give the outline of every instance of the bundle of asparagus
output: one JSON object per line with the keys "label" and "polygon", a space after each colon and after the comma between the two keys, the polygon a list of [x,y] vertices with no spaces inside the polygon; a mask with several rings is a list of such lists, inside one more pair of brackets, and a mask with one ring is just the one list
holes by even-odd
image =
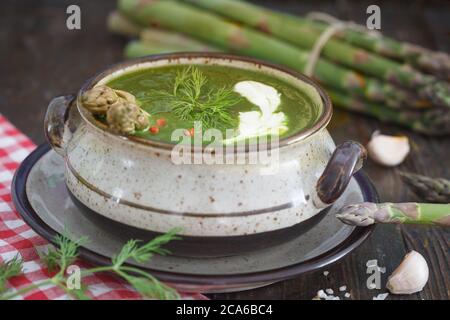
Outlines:
{"label": "bundle of asparagus", "polygon": [[[348,28],[336,34],[336,37],[356,46],[376,53],[383,56],[407,63],[416,68],[433,74],[443,79],[450,80],[450,56],[442,52],[437,52],[406,42],[400,42],[377,33],[376,35],[368,32],[362,32],[353,28]],[[327,23],[322,23],[309,19],[304,19],[315,27],[323,31],[327,27]],[[296,18],[301,21],[301,16]],[[325,20],[331,20],[329,18]]]}
{"label": "bundle of asparagus", "polygon": [[[138,0],[119,1],[121,11],[135,21],[143,25],[150,25],[155,24],[165,28],[184,33],[212,44],[225,50],[257,57],[286,65],[296,70],[303,71],[308,59],[308,53],[282,41],[265,35],[259,32],[232,23],[215,15],[175,1],[155,1],[140,7]],[[412,94],[398,90],[391,86],[380,82],[374,79],[365,77],[351,70],[342,68],[323,59],[319,59],[315,71],[315,76],[321,81],[329,85],[346,91],[357,92],[371,100],[380,101],[388,100],[397,101],[399,105],[413,100]],[[422,106],[422,99],[416,102]]]}
{"label": "bundle of asparagus", "polygon": [[[293,34],[294,27],[297,23],[304,26],[303,33],[315,26],[320,30],[320,23],[288,17],[292,21],[291,34],[288,27],[282,27],[280,18],[271,18],[270,14],[284,16],[258,7],[237,1],[225,0],[186,0],[228,16],[243,23],[248,23],[249,27],[243,27],[213,13],[188,4],[168,0],[147,2],[143,3],[137,0],[119,0],[120,14],[114,13],[109,17],[109,28],[114,32],[132,36],[141,35],[141,40],[131,42],[126,49],[126,56],[132,57],[155,53],[183,51],[226,51],[249,55],[283,64],[302,72],[308,62],[309,52],[301,48],[310,48],[312,36],[302,46],[299,42],[304,38]],[[394,122],[426,134],[435,135],[450,134],[450,110],[439,106],[450,106],[450,91],[446,83],[385,58],[379,57],[332,38],[332,49],[323,49],[329,52],[338,51],[332,60],[344,63],[353,69],[336,64],[325,58],[319,58],[314,70],[314,75],[329,91],[335,104],[344,108],[373,116],[383,121]],[[283,40],[267,35],[250,27],[255,27],[266,30],[270,25],[272,34]],[[368,56],[370,60],[358,59],[358,52]],[[172,31],[162,31],[153,28],[154,24]],[[236,7],[247,14],[235,14]],[[244,18],[244,16],[260,17],[261,20]],[[287,38],[290,33],[295,40],[290,42]],[[269,21],[262,28],[261,21]],[[316,31],[313,35],[319,36],[321,31]],[[365,75],[352,69],[364,71]],[[306,28],[306,22],[311,23],[310,27]],[[371,77],[376,75],[379,79]]]}
{"label": "bundle of asparagus", "polygon": [[[407,68],[398,62],[371,53],[363,49],[354,47],[344,42],[334,39],[329,39],[321,50],[324,57],[365,73],[392,83],[418,90],[422,97],[429,98],[437,104],[450,106],[450,87],[448,83],[442,82],[431,76],[423,74],[411,68]],[[322,32],[319,28],[309,20],[275,12],[252,4],[234,0],[184,0],[187,2],[192,3],[206,9],[274,35],[286,41],[307,49],[312,49]]]}

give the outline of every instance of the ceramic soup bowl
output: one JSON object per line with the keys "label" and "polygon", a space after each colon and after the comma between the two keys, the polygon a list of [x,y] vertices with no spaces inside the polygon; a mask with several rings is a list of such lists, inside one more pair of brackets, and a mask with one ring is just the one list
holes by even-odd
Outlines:
{"label": "ceramic soup bowl", "polygon": [[[46,115],[45,124],[48,140],[56,152],[65,158],[65,176],[68,189],[77,200],[90,209],[108,218],[129,226],[160,233],[179,227],[182,235],[194,237],[231,237],[263,234],[305,223],[335,201],[343,193],[353,174],[360,168],[365,155],[365,149],[356,142],[348,141],[336,147],[326,128],[332,115],[332,105],[324,90],[308,77],[283,68],[253,59],[212,53],[183,53],[167,55],[151,56],[115,65],[91,79],[80,89],[77,96],[73,95],[58,97],[51,101]],[[255,152],[277,153],[277,158],[269,163],[218,163],[182,164],[174,163],[172,156],[173,144],[128,136],[118,135],[101,126],[80,103],[80,96],[87,90],[122,74],[141,68],[151,68],[176,64],[204,64],[228,66],[261,72],[285,81],[308,94],[318,109],[314,125],[280,140],[276,146],[266,144],[255,151],[250,148],[227,151],[221,156],[239,155],[247,159]],[[194,155],[206,150],[188,146]]]}

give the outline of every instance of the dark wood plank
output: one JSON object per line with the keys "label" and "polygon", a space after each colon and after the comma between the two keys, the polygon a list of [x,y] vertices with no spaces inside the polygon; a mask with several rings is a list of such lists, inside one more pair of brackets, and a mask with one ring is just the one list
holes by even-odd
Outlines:
{"label": "dark wood plank", "polygon": [[[0,77],[2,106],[1,112],[8,118],[35,142],[40,143],[44,141],[42,122],[48,101],[55,96],[76,91],[84,81],[95,73],[122,59],[123,39],[111,35],[106,29],[106,14],[115,7],[115,1],[91,1],[87,0],[71,1],[39,1],[29,0],[11,1],[2,1],[2,8],[8,19],[0,19],[1,29],[7,31],[6,41],[1,46],[7,48],[7,54],[0,57],[0,61],[6,71]],[[66,7],[71,4],[76,4],[80,6],[82,13],[82,30],[67,30],[66,25]]]}

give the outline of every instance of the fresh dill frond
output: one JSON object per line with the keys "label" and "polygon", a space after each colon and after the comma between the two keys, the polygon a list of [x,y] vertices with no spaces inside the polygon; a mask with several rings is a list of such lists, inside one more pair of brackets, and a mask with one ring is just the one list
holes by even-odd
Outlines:
{"label": "fresh dill frond", "polygon": [[126,260],[130,259],[137,246],[138,241],[133,239],[128,241],[127,242],[122,248],[120,252],[116,255],[112,257],[112,262],[114,266],[118,268],[125,263]]}
{"label": "fresh dill frond", "polygon": [[169,300],[179,299],[179,295],[176,290],[167,286],[156,279],[152,277],[139,277],[128,275],[125,278],[141,295],[145,297]]}
{"label": "fresh dill frond", "polygon": [[[147,243],[139,246],[137,240],[131,240],[126,243],[118,254],[111,259],[112,265],[96,267],[82,271],[80,276],[102,272],[113,272],[127,281],[143,296],[148,297],[162,299],[179,299],[177,291],[159,281],[150,274],[140,269],[130,266],[124,265],[126,260],[132,259],[140,263],[148,261],[152,255],[157,254],[164,255],[170,252],[160,247],[170,241],[180,239],[176,234],[181,229],[173,229],[167,233],[157,237]],[[86,294],[88,287],[81,283],[81,288],[77,289],[72,289],[67,286],[68,278],[66,275],[66,268],[72,264],[78,256],[78,248],[88,240],[85,236],[77,240],[71,240],[72,237],[66,229],[63,234],[55,237],[55,248],[49,248],[46,253],[41,253],[41,258],[50,271],[59,270],[51,278],[29,286],[12,293],[6,292],[6,281],[12,277],[21,274],[23,265],[22,260],[17,256],[7,262],[0,265],[0,300],[16,298],[19,294],[24,294],[40,286],[49,285],[54,285],[60,288],[75,299],[86,300],[91,298]]]}
{"label": "fresh dill frond", "polygon": [[113,265],[117,268],[121,266],[127,259],[132,259],[139,263],[145,262],[149,260],[153,254],[157,254],[164,255],[171,253],[166,249],[160,247],[170,241],[181,239],[175,234],[180,231],[177,229],[173,229],[167,233],[157,237],[153,239],[147,243],[140,246],[138,240],[130,240],[124,245],[122,249],[117,255],[112,258]]}
{"label": "fresh dill frond", "polygon": [[6,286],[6,282],[11,278],[19,275],[22,273],[23,265],[23,261],[17,254],[14,258],[6,262],[0,264],[0,293],[1,293],[7,290]]}
{"label": "fresh dill frond", "polygon": [[79,300],[91,300],[91,299],[87,294],[88,287],[86,285],[82,284],[81,283],[81,288],[77,289],[71,289],[70,292],[71,296]]}
{"label": "fresh dill frond", "polygon": [[[166,249],[160,247],[170,241],[181,239],[176,235],[181,229],[174,229],[160,236],[159,236],[140,246],[138,241],[134,240],[129,240],[118,254],[112,258],[113,268],[119,275],[127,281],[143,296],[161,299],[178,299],[179,296],[176,290],[167,286],[159,281],[150,274],[137,268],[125,266],[123,265],[128,259],[132,259],[139,263],[142,263],[147,261],[155,254],[165,255],[171,252]],[[135,274],[140,276],[134,276]]]}
{"label": "fresh dill frond", "polygon": [[208,81],[206,76],[196,66],[190,66],[177,72],[172,89],[167,91],[163,90],[155,91],[152,95],[154,99],[166,106],[170,105],[171,110],[176,116],[182,120],[191,121],[197,121],[201,122],[204,129],[214,128],[219,129],[224,129],[236,127],[238,123],[237,117],[233,117],[231,108],[242,100],[242,97],[235,93],[232,88],[228,87],[211,88],[208,90],[207,85]]}
{"label": "fresh dill frond", "polygon": [[175,235],[176,231],[171,231],[168,233],[157,237],[151,241],[141,246],[138,246],[133,253],[132,258],[137,262],[141,263],[145,262],[149,260],[153,254],[166,255],[170,253],[170,251],[160,247],[170,241],[181,239]]}
{"label": "fresh dill frond", "polygon": [[230,88],[223,87],[216,90],[211,90],[208,95],[208,99],[204,102],[204,106],[194,116],[194,121],[200,121],[209,123],[209,127],[221,129],[232,128],[237,126],[238,122],[238,118],[233,116],[228,108],[240,102],[243,99]]}
{"label": "fresh dill frond", "polygon": [[40,253],[40,257],[47,267],[50,272],[55,271],[59,269],[64,269],[75,261],[78,255],[78,249],[81,245],[87,241],[87,237],[83,237],[77,240],[71,240],[71,236],[67,230],[65,230],[64,233],[55,237],[55,248],[49,248],[45,253]]}
{"label": "fresh dill frond", "polygon": [[200,97],[202,87],[207,83],[207,79],[201,72],[199,69],[193,66],[186,67],[182,70],[177,72],[174,83],[173,94],[175,97],[181,91],[189,89],[193,89],[193,91],[187,93],[192,95],[195,99],[196,98]]}

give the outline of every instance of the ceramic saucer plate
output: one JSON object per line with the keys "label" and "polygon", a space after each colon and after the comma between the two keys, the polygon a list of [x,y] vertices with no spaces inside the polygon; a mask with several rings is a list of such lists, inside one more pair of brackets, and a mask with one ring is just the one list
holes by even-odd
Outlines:
{"label": "ceramic saucer plate", "polygon": [[[219,292],[243,290],[258,287],[297,276],[303,273],[321,268],[340,259],[360,245],[373,232],[373,227],[352,227],[343,224],[334,217],[337,210],[346,204],[365,201],[378,202],[378,196],[367,176],[359,172],[351,182],[345,193],[341,197],[330,209],[323,219],[310,230],[282,243],[246,253],[223,257],[197,258],[174,255],[162,256],[155,256],[148,262],[137,266],[150,272],[161,280],[183,291],[208,292]],[[109,264],[111,256],[118,252],[125,242],[132,238],[141,238],[133,230],[119,224],[109,222],[99,218],[97,214],[88,214],[73,202],[65,185],[64,176],[64,160],[50,149],[48,145],[41,145],[25,159],[17,171],[13,181],[12,190],[13,200],[18,211],[26,222],[40,235],[52,242],[55,236],[63,231],[65,227],[76,237],[87,236],[89,240],[80,250],[80,256],[87,261],[97,265]]]}

